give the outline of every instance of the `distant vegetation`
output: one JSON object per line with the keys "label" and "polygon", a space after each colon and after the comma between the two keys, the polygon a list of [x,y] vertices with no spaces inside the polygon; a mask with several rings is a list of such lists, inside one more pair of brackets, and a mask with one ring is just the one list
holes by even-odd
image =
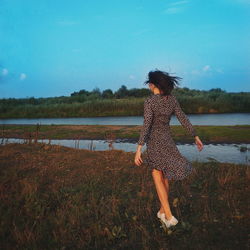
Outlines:
{"label": "distant vegetation", "polygon": [[[113,116],[138,116],[143,115],[143,105],[145,98],[151,94],[150,90],[147,88],[136,88],[129,89],[123,84],[118,90],[114,92],[110,89],[107,89],[102,91],[98,88],[94,88],[92,91],[82,90],[73,93],[69,96],[65,96],[44,98],[36,98],[32,97],[28,98],[8,98],[0,99],[0,118],[24,118],[69,117]],[[229,93],[219,88],[213,88],[208,91],[185,88],[175,88],[172,93],[177,97],[185,113],[219,113],[250,112],[250,92]]]}

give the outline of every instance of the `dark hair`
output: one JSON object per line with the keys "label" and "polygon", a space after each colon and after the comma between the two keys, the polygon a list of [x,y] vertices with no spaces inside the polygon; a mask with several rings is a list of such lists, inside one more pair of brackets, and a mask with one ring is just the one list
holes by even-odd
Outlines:
{"label": "dark hair", "polygon": [[163,92],[163,95],[170,95],[172,90],[178,85],[179,85],[179,80],[183,79],[180,77],[174,76],[170,76],[169,73],[163,71],[157,70],[153,71],[150,71],[148,74],[148,80],[143,83],[146,84],[152,83]]}

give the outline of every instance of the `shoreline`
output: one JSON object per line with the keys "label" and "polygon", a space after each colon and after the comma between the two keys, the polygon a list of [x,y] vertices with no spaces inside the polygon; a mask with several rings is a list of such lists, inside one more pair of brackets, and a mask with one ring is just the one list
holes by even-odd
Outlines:
{"label": "shoreline", "polygon": [[[86,140],[99,140],[116,141],[134,143],[138,142],[142,126],[143,125],[22,125],[6,124],[0,128],[0,138],[30,139],[45,139]],[[250,143],[250,125],[232,125],[220,126],[198,125],[193,125],[197,134],[204,144],[221,144],[246,143]],[[190,144],[194,143],[194,140],[181,125],[171,125],[170,129],[173,139],[177,143],[185,143]]]}
{"label": "shoreline", "polygon": [[[250,144],[250,142],[234,141],[235,142],[221,141],[206,141],[202,140],[203,145],[214,145],[225,144],[229,145],[234,144]],[[109,142],[110,140],[99,137],[101,138],[79,138],[81,139],[75,138],[64,138],[60,139],[56,138],[38,138],[38,140],[76,140],[74,141],[81,140],[96,140],[96,141],[100,140]],[[130,138],[117,138],[112,142],[115,143],[128,143],[137,144],[138,140],[137,140]],[[176,145],[181,145],[186,144],[191,145],[196,143],[194,141],[180,140],[177,141],[175,140]],[[29,140],[29,138],[19,137],[6,137],[4,138],[0,137],[0,141],[3,140],[10,139],[14,139]],[[36,138],[30,138],[33,140]],[[144,147],[146,144],[145,142],[145,144]]]}

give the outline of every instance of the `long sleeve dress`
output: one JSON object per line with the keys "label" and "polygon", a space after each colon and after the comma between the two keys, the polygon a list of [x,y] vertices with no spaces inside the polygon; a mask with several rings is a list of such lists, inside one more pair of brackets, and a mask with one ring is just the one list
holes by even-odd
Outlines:
{"label": "long sleeve dress", "polygon": [[164,178],[179,180],[183,179],[192,173],[192,165],[179,151],[171,135],[170,126],[169,124],[172,114],[175,114],[181,124],[186,130],[190,136],[196,136],[196,131],[185,114],[182,110],[179,103],[174,95],[171,94],[166,96],[159,94],[152,94],[144,100],[144,120],[139,139],[138,144],[143,146],[146,142],[146,153],[145,164],[151,169],[157,169],[162,171]]}

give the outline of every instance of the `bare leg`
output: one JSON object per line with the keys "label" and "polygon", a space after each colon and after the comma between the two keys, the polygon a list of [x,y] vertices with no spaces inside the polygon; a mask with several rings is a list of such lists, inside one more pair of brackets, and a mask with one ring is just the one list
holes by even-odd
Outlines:
{"label": "bare leg", "polygon": [[[167,193],[168,198],[169,196],[169,182],[167,178],[163,178],[164,179],[164,183]],[[165,213],[164,210],[163,206],[161,204],[160,213]]]}
{"label": "bare leg", "polygon": [[169,219],[173,216],[172,215],[169,204],[168,199],[168,192],[165,185],[166,184],[163,176],[162,171],[161,171],[154,169],[152,170],[152,174],[156,188],[159,199],[162,207],[163,207],[165,214],[166,219],[170,220]]}

